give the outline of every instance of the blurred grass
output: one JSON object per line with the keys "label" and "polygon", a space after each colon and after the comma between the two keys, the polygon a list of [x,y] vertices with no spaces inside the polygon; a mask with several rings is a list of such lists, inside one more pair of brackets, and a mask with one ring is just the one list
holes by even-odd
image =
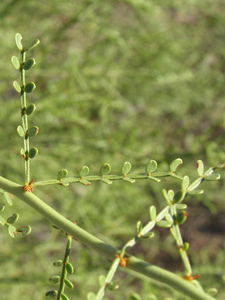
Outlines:
{"label": "blurred grass", "polygon": [[[112,1],[40,1],[4,1],[0,5],[0,37],[2,44],[0,51],[0,105],[0,141],[0,167],[1,175],[23,184],[23,162],[19,154],[21,139],[17,138],[15,129],[20,123],[19,99],[11,84],[19,76],[10,65],[11,55],[18,55],[14,41],[15,32],[21,32],[25,43],[38,37],[42,43],[30,54],[37,60],[37,66],[27,73],[27,81],[34,81],[38,88],[27,100],[36,103],[37,109],[29,124],[40,126],[40,134],[31,140],[31,145],[39,148],[39,156],[32,163],[32,179],[39,180],[55,178],[60,168],[67,168],[71,176],[77,174],[82,165],[89,165],[92,174],[96,174],[104,161],[111,164],[113,173],[119,173],[123,161],[130,161],[135,171],[142,172],[149,159],[158,160],[160,170],[167,170],[169,164],[174,158],[181,157],[185,163],[180,172],[195,177],[195,161],[202,158],[208,167],[225,162],[224,145],[224,74],[225,58],[223,48],[225,15],[223,2],[219,0],[190,1],[146,1],[142,0]],[[148,221],[148,207],[153,204],[161,208],[164,204],[160,189],[178,187],[172,180],[164,180],[159,184],[141,181],[131,186],[125,183],[117,182],[110,187],[99,183],[87,187],[72,185],[67,188],[57,187],[36,188],[35,192],[55,208],[87,230],[117,247],[121,247],[134,233],[135,223],[139,220]],[[50,263],[63,256],[63,237],[52,231],[46,221],[15,199],[13,209],[9,208],[6,213],[20,211],[20,223],[33,226],[32,234],[24,239],[11,240],[2,227],[0,237],[1,241],[0,276],[1,280],[0,299],[8,300],[22,294],[24,299],[44,299],[49,277],[56,273]],[[196,212],[195,219],[184,224],[184,233],[189,230],[187,238],[191,240],[190,255],[197,272],[202,274],[200,281],[208,287],[218,286],[220,292],[218,300],[225,296],[224,279],[224,262],[222,254],[224,250],[224,231],[204,229],[212,217],[224,211],[224,193],[223,180],[204,186],[206,194],[189,200],[191,212]],[[76,286],[70,294],[84,300],[88,291],[97,289],[98,276],[104,273],[110,264],[82,245],[76,242],[72,257],[76,271],[72,279]],[[137,255],[173,271],[182,271],[182,266],[171,239],[159,230],[151,245],[144,243],[133,250]],[[110,295],[111,299],[125,299],[133,289],[144,295],[154,294],[161,299],[173,293],[167,289],[145,281],[141,282],[121,272],[117,275],[117,280],[123,279],[120,290]],[[212,239],[215,245],[214,249],[210,247]],[[186,299],[180,295],[175,299]]]}

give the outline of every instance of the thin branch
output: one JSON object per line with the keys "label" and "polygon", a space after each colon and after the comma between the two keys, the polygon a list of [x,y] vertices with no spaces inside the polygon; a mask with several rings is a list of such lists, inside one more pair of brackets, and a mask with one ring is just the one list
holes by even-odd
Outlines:
{"label": "thin branch", "polygon": [[[114,260],[118,250],[112,246],[106,243],[87,232],[61,215],[49,206],[34,194],[31,192],[24,192],[23,187],[20,185],[4,178],[0,176],[0,188],[16,196],[34,209],[56,226],[65,232],[74,237],[103,256],[111,260]],[[127,267],[135,271],[158,281],[169,285],[178,291],[194,300],[215,300],[215,298],[210,296],[203,291],[199,289],[193,284],[171,272],[168,271],[132,256],[127,255],[128,258],[127,263]]]}

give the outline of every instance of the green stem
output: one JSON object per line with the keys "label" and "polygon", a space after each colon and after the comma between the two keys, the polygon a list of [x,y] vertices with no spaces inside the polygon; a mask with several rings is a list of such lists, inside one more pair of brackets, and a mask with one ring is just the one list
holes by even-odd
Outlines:
{"label": "green stem", "polygon": [[[78,176],[73,176],[75,177],[68,177],[61,180],[56,179],[52,179],[48,180],[34,182],[32,185],[34,188],[34,186],[51,185],[63,183],[63,184],[74,183],[79,183],[82,179]],[[146,173],[129,174],[126,176],[132,179],[149,179],[163,177],[167,177],[172,176],[171,173],[167,172],[156,172],[158,173],[153,173],[154,177],[150,176]],[[125,176],[121,175],[116,175],[110,174],[112,175],[104,175],[104,179],[101,175],[91,175],[83,177],[82,180],[83,180],[88,181],[102,181],[103,179],[111,180],[109,181],[118,180],[123,180]]]}
{"label": "green stem", "polygon": [[106,292],[107,286],[111,283],[116,272],[118,268],[120,260],[120,258],[116,258],[113,262],[111,267],[106,276],[105,280],[105,284],[102,286],[100,288],[97,293],[95,300],[102,300]]}
{"label": "green stem", "polygon": [[[25,185],[27,185],[30,181],[30,160],[28,156],[29,150],[29,138],[26,134],[26,133],[28,129],[28,120],[27,116],[24,112],[24,110],[26,107],[26,92],[24,91],[25,85],[25,71],[23,67],[21,67],[20,72],[21,92],[21,110],[22,126],[25,133],[24,138],[24,142],[25,160]],[[25,51],[21,51],[22,65],[25,63],[26,59],[26,53]]]}
{"label": "green stem", "polygon": [[63,263],[61,278],[57,300],[60,300],[61,298],[60,294],[64,293],[65,284],[64,282],[64,278],[65,280],[67,276],[67,272],[66,265],[69,261],[70,252],[72,244],[72,237],[69,235],[67,235],[67,239],[68,237],[65,253]]}
{"label": "green stem", "polygon": [[[192,270],[190,262],[188,257],[187,254],[186,250],[183,249],[183,245],[184,246],[182,237],[179,226],[178,224],[174,224],[172,227],[172,228],[176,234],[176,243],[179,248],[179,252],[185,268],[185,274],[189,276],[192,274]],[[177,216],[177,214],[176,210],[175,205],[171,204],[170,207],[170,212],[172,216]]]}
{"label": "green stem", "polygon": [[[96,251],[101,255],[111,260],[114,260],[118,250],[112,246],[102,241],[68,220],[53,209],[31,192],[24,192],[21,185],[15,183],[0,176],[0,188],[16,196],[26,203],[59,228],[68,234],[74,237]],[[200,289],[197,289],[194,284],[187,281],[173,273],[156,266],[132,256],[127,255],[128,259],[127,263],[127,267],[137,272],[166,284],[172,287],[186,296],[194,300],[217,300],[206,293]]]}

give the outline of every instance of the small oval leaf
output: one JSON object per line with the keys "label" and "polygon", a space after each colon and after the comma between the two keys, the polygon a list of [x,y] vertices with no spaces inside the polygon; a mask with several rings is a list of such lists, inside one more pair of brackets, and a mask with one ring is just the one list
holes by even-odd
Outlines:
{"label": "small oval leaf", "polygon": [[68,262],[66,265],[66,269],[69,274],[73,274],[74,273],[74,269],[72,264]]}
{"label": "small oval leaf", "polygon": [[163,188],[162,192],[165,199],[168,205],[170,205],[171,204],[170,200],[168,196],[168,194],[165,188],[164,190]]}
{"label": "small oval leaf", "polygon": [[25,155],[25,151],[24,148],[22,148],[20,149],[20,153],[23,157]]}
{"label": "small oval leaf", "polygon": [[26,108],[25,112],[27,115],[31,115],[36,109],[35,103],[34,105],[33,103],[31,104]]}
{"label": "small oval leaf", "polygon": [[65,169],[63,169],[59,171],[58,174],[58,179],[63,179],[67,177],[68,175],[68,171]]}
{"label": "small oval leaf", "polygon": [[0,217],[0,224],[4,226],[6,222],[4,218],[1,216]]}
{"label": "small oval leaf", "polygon": [[19,216],[19,214],[14,213],[11,217],[7,218],[7,223],[13,224],[14,223],[18,220]]}
{"label": "small oval leaf", "polygon": [[202,161],[200,160],[198,160],[197,163],[197,172],[199,176],[203,176],[204,170],[204,165]]}
{"label": "small oval leaf", "polygon": [[54,297],[58,295],[58,292],[55,290],[51,290],[53,291],[49,291],[45,293],[45,296],[51,298],[49,297]]}
{"label": "small oval leaf", "polygon": [[186,191],[187,190],[190,183],[190,180],[188,176],[184,176],[182,183],[182,190]]}
{"label": "small oval leaf", "polygon": [[[130,183],[134,183],[135,181],[135,180],[128,177],[124,177],[123,180],[129,182]],[[126,175],[125,173],[124,175]]]}
{"label": "small oval leaf", "polygon": [[107,179],[103,179],[105,178],[101,179],[101,181],[107,184],[112,184],[112,181]]}
{"label": "small oval leaf", "polygon": [[36,126],[31,127],[27,132],[27,136],[29,137],[32,137],[38,134],[39,132],[39,128]]}
{"label": "small oval leaf", "polygon": [[32,147],[29,152],[29,156],[31,159],[37,156],[38,152],[38,149],[36,147]]}
{"label": "small oval leaf", "polygon": [[170,165],[170,171],[173,173],[175,173],[178,167],[182,164],[183,164],[183,163],[182,159],[178,158],[174,160]]}
{"label": "small oval leaf", "polygon": [[79,174],[80,177],[84,177],[88,175],[89,173],[89,168],[87,166],[83,166],[80,171]]}
{"label": "small oval leaf", "polygon": [[131,167],[132,167],[130,162],[124,162],[124,163],[121,170],[122,171],[122,175],[123,173],[124,175],[129,173],[131,169]]}
{"label": "small oval leaf", "polygon": [[148,233],[147,233],[141,236],[141,239],[149,239],[154,237],[154,232],[150,232]]}
{"label": "small oval leaf", "polygon": [[168,198],[170,202],[172,202],[174,198],[174,191],[173,190],[169,190],[167,196],[168,194]]}
{"label": "small oval leaf", "polygon": [[24,50],[28,51],[32,49],[37,46],[40,42],[40,40],[36,39],[32,41],[30,46],[26,47],[26,49]]}
{"label": "small oval leaf", "polygon": [[12,200],[8,192],[5,192],[4,195],[4,197],[7,202],[11,207],[13,204]]}
{"label": "small oval leaf", "polygon": [[33,67],[36,63],[36,62],[34,58],[31,58],[29,59],[25,62],[23,66],[24,70],[28,70]]}
{"label": "small oval leaf", "polygon": [[108,175],[109,174],[111,170],[111,166],[107,163],[106,163],[102,165],[100,169],[100,172],[101,176]]}
{"label": "small oval leaf", "polygon": [[185,197],[186,193],[183,191],[178,191],[175,195],[173,199],[173,200],[174,203],[178,203],[182,202]]}
{"label": "small oval leaf", "polygon": [[64,279],[64,282],[67,286],[68,287],[72,289],[74,287],[73,283],[69,280],[68,279]]}
{"label": "small oval leaf", "polygon": [[119,285],[117,284],[112,283],[114,282],[109,282],[111,283],[107,284],[107,289],[111,290],[112,291],[117,290],[119,287]]}
{"label": "small oval leaf", "polygon": [[69,299],[64,293],[60,293],[62,294],[60,295],[62,300],[69,300]]}
{"label": "small oval leaf", "polygon": [[175,208],[178,210],[182,210],[187,208],[187,205],[182,203],[183,204],[178,204],[180,203],[176,204],[175,203]]}
{"label": "small oval leaf", "polygon": [[18,82],[17,81],[13,81],[13,86],[15,90],[19,93],[21,92],[21,88]]}
{"label": "small oval leaf", "polygon": [[22,126],[19,125],[17,128],[17,132],[20,137],[22,137],[26,134],[25,133],[23,129]]}
{"label": "small oval leaf", "polygon": [[20,33],[16,33],[15,38],[16,44],[19,50],[23,50],[22,39],[22,37]]}
{"label": "small oval leaf", "polygon": [[5,207],[4,203],[1,203],[0,206],[0,212],[3,212],[5,208]]}
{"label": "small oval leaf", "polygon": [[86,186],[88,186],[92,184],[88,181],[86,180],[82,180],[81,178],[80,183],[82,184]]}
{"label": "small oval leaf", "polygon": [[56,284],[61,281],[59,280],[61,279],[60,276],[54,276],[50,278],[49,277],[49,282],[53,284]]}
{"label": "small oval leaf", "polygon": [[30,226],[23,226],[19,228],[18,231],[19,232],[23,233],[22,234],[22,236],[26,236],[30,234],[32,229],[31,228]]}
{"label": "small oval leaf", "polygon": [[171,227],[171,223],[166,220],[162,220],[156,223],[157,225],[157,226],[165,228],[167,228]]}
{"label": "small oval leaf", "polygon": [[139,234],[142,229],[142,222],[140,221],[139,220],[136,224],[136,233]]}
{"label": "small oval leaf", "polygon": [[63,263],[63,261],[62,260],[58,260],[54,262],[53,261],[53,266],[56,267],[61,267]]}
{"label": "small oval leaf", "polygon": [[183,245],[183,250],[188,251],[189,247],[189,243],[187,242],[186,241]]}
{"label": "small oval leaf", "polygon": [[129,295],[129,296],[128,300],[142,300],[142,299],[137,293],[133,292]]}
{"label": "small oval leaf", "polygon": [[207,294],[208,294],[213,297],[214,296],[218,293],[218,290],[216,288],[212,288],[207,290],[206,289]]}
{"label": "small oval leaf", "polygon": [[146,171],[149,175],[150,174],[156,170],[157,168],[157,162],[154,160],[150,160],[147,165],[146,167]]}
{"label": "small oval leaf", "polygon": [[9,225],[8,227],[8,231],[9,235],[13,238],[16,236],[17,230],[16,229],[13,225]]}
{"label": "small oval leaf", "polygon": [[36,87],[36,86],[34,82],[30,82],[26,84],[25,89],[24,89],[26,93],[30,93],[33,92]]}
{"label": "small oval leaf", "polygon": [[157,220],[156,219],[156,207],[155,206],[151,206],[149,210],[150,212],[150,219],[153,221]]}
{"label": "small oval leaf", "polygon": [[96,297],[95,293],[91,292],[89,292],[87,296],[87,299],[90,300],[95,300],[96,298]]}
{"label": "small oval leaf", "polygon": [[180,212],[179,212],[176,218],[178,224],[182,224],[186,221],[187,217],[187,212],[186,211],[182,211]]}
{"label": "small oval leaf", "polygon": [[204,177],[205,180],[210,181],[214,181],[219,180],[221,176],[219,175],[221,174],[216,173],[212,173],[214,174],[211,174],[207,176]]}
{"label": "small oval leaf", "polygon": [[188,191],[188,194],[191,195],[199,195],[204,193],[204,190],[191,190],[193,191]]}
{"label": "small oval leaf", "polygon": [[13,66],[16,70],[20,69],[20,63],[19,59],[15,56],[12,56],[11,61],[11,62]]}

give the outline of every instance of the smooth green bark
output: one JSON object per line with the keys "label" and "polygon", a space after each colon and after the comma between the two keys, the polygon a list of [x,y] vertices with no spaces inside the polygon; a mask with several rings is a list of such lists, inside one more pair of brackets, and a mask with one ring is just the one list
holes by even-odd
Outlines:
{"label": "smooth green bark", "polygon": [[[119,250],[95,237],[70,221],[68,220],[49,206],[34,194],[31,192],[24,192],[21,185],[15,183],[0,176],[0,188],[16,196],[22,200],[59,228],[88,246],[107,258],[113,260],[115,259],[115,255],[119,252]],[[215,298],[205,293],[201,289],[197,289],[195,285],[178,276],[173,273],[141,260],[135,257],[128,255],[128,260],[127,267],[137,272],[166,284],[172,287],[178,291],[194,300],[215,300]]]}

